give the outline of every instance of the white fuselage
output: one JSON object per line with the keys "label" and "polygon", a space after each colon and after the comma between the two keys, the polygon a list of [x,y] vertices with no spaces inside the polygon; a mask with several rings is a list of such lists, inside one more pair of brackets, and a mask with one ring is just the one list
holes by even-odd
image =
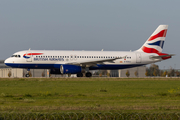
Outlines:
{"label": "white fuselage", "polygon": [[54,69],[52,68],[60,69],[60,66],[66,64],[77,65],[89,68],[89,70],[98,69],[121,69],[134,67],[143,65],[155,62],[160,61],[159,59],[150,59],[150,56],[158,54],[153,53],[152,54],[140,52],[135,52],[107,51],[65,51],[45,50],[28,50],[26,51],[22,51],[14,53],[13,56],[5,60],[5,64],[12,67],[21,68],[29,68],[27,69],[33,68],[40,69],[44,68],[47,69]]}
{"label": "white fuselage", "polygon": [[91,70],[104,69],[108,70],[115,69],[122,69],[134,67],[148,64],[171,58],[174,54],[170,54],[162,53],[162,51],[166,35],[168,27],[168,25],[159,25],[158,27],[142,46],[142,47],[137,50],[132,52],[125,51],[69,51],[43,50],[29,50],[17,52],[13,54],[13,56],[5,60],[5,64],[9,66],[17,68],[38,69],[51,69],[51,73],[54,74],[58,73],[59,74],[77,74],[77,77],[82,77],[83,75],[82,73],[86,72],[86,77],[90,77],[93,75],[87,71]]}

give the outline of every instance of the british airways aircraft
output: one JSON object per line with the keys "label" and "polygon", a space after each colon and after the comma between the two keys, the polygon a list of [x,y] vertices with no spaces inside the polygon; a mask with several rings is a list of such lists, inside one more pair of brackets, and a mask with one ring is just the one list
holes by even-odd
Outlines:
{"label": "british airways aircraft", "polygon": [[[49,50],[29,50],[21,51],[14,53],[11,57],[6,59],[5,62],[6,65],[15,68],[25,68],[29,70],[30,69],[49,69],[51,70],[50,74],[77,74],[77,77],[83,77],[84,72],[86,77],[90,77],[93,75],[89,72],[90,70],[105,69],[109,70],[114,69],[122,69],[135,67],[157,62],[171,58],[174,54],[170,54],[162,53],[162,51],[166,35],[168,27],[168,25],[160,25],[153,33],[143,45],[141,48],[135,51],[71,51]],[[26,74],[26,77],[28,77],[28,74]]]}

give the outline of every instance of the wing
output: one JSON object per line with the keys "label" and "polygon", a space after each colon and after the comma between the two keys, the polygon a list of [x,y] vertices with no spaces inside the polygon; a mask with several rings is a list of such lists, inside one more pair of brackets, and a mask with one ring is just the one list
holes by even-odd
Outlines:
{"label": "wing", "polygon": [[126,56],[125,57],[121,57],[108,59],[94,60],[85,61],[81,62],[69,62],[65,64],[67,64],[76,65],[84,67],[98,67],[97,64],[104,64],[104,62],[114,63],[114,60],[120,59],[124,59]]}

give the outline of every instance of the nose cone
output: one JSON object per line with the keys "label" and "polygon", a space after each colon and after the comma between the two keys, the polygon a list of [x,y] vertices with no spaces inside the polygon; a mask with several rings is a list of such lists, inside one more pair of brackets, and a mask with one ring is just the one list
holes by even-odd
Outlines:
{"label": "nose cone", "polygon": [[11,58],[9,58],[5,60],[4,63],[5,65],[9,66],[11,62],[12,63],[13,62],[9,59]]}

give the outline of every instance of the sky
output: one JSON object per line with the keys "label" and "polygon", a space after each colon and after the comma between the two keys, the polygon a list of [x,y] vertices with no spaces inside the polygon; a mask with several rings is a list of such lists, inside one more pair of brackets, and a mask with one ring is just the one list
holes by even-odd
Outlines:
{"label": "sky", "polygon": [[105,51],[133,51],[139,49],[154,31],[160,24],[165,24],[169,25],[163,51],[165,53],[176,54],[173,58],[160,62],[156,63],[161,69],[170,69],[168,68],[180,69],[180,64],[179,62],[180,58],[179,54],[180,46],[179,30],[180,22],[180,13],[179,15],[180,7],[180,0],[175,0],[171,1],[167,0],[156,0],[152,1],[138,0],[88,0],[0,0],[0,60],[3,60],[7,58],[17,51],[32,49],[33,50],[87,50],[100,51],[102,48]]}

